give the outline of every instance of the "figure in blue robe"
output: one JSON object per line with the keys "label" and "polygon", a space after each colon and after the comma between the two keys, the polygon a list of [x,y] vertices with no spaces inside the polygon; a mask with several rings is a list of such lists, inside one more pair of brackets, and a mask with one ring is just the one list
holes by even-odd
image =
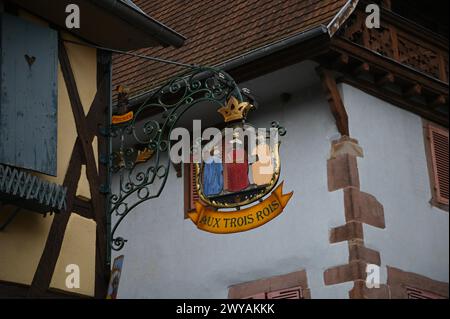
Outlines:
{"label": "figure in blue robe", "polygon": [[203,174],[203,192],[205,196],[217,195],[221,193],[223,189],[223,167],[221,158],[217,155],[213,155],[204,161]]}

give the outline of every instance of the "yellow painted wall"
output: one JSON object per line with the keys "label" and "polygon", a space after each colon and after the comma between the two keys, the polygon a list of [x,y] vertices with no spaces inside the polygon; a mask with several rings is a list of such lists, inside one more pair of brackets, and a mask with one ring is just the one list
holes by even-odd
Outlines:
{"label": "yellow painted wall", "polygon": [[[50,286],[51,288],[55,288],[66,291],[85,295],[94,296],[95,288],[95,257],[96,227],[96,223],[92,220],[80,216],[75,213],[72,213],[68,223],[63,242],[60,255],[57,262]],[[67,265],[76,264],[79,269],[79,288],[68,288],[66,284],[66,280],[70,272],[66,272]]]}
{"label": "yellow painted wall", "polygon": [[[0,232],[0,280],[25,284],[31,284],[36,269],[46,242],[47,237],[51,224],[53,220],[53,216],[48,216],[44,218],[42,215],[29,211],[21,211],[11,224],[8,225],[6,229]],[[0,224],[5,221],[14,208],[10,206],[3,207],[0,216]]]}
{"label": "yellow painted wall", "polygon": [[[35,272],[44,248],[53,217],[49,216],[45,218],[40,214],[27,211],[20,213],[16,219],[0,234],[0,280],[25,284],[31,284]],[[60,289],[65,289],[65,263],[69,262],[79,265],[82,270],[82,286],[77,293],[93,296],[94,291],[95,261],[95,222],[72,213],[68,226],[51,286]],[[57,173],[56,177],[36,173],[40,178],[62,185],[63,183],[77,135],[75,123],[69,98],[60,67],[58,67],[58,116]],[[86,115],[96,94],[97,86],[96,49],[73,44],[66,44],[67,50],[85,113]],[[19,12],[19,16],[23,18],[44,26],[46,22],[25,12]],[[90,196],[88,183],[82,182],[79,186],[79,192]],[[5,207],[0,212],[0,223],[5,220],[12,207]],[[68,34],[62,34],[63,38],[78,41],[82,41]],[[94,153],[97,162],[97,147],[94,147]],[[80,178],[86,181],[85,175]],[[96,140],[93,144],[96,146]],[[85,174],[85,170],[81,173]]]}

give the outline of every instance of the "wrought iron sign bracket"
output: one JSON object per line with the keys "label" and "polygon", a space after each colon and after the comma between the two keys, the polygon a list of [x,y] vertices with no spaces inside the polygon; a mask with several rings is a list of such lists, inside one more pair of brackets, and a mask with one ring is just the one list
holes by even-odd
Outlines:
{"label": "wrought iron sign bracket", "polygon": [[[166,183],[170,167],[170,159],[168,155],[171,142],[169,138],[170,133],[185,112],[192,107],[202,102],[208,102],[218,108],[224,105],[227,99],[232,96],[243,102],[241,91],[232,78],[225,72],[211,68],[199,67],[187,73],[169,80],[144,101],[136,111],[126,110],[120,114],[116,114],[111,127],[107,129],[113,144],[117,143],[119,148],[109,156],[110,170],[117,180],[109,196],[111,228],[109,241],[111,250],[121,250],[127,240],[116,234],[118,227],[124,219],[135,207],[144,202],[160,195]],[[145,166],[135,160],[145,152],[143,159]],[[148,117],[148,114],[160,114],[159,118]]]}
{"label": "wrought iron sign bracket", "polygon": [[[120,95],[116,114],[113,114],[111,127],[105,130],[109,134],[113,147],[113,151],[109,158],[110,175],[115,175],[110,180],[114,180],[109,196],[109,219],[111,226],[109,241],[109,249],[120,251],[128,240],[116,234],[119,226],[129,213],[140,204],[151,199],[159,197],[167,181],[171,164],[169,153],[171,146],[170,134],[180,120],[188,110],[196,105],[218,109],[226,105],[230,98],[236,99],[238,103],[249,102],[256,107],[256,101],[247,90],[241,90],[230,75],[223,71],[207,67],[198,67],[185,74],[173,78],[153,93],[135,110],[127,109],[127,99],[122,99]],[[278,128],[281,136],[285,134],[285,130],[275,122],[271,125]]]}

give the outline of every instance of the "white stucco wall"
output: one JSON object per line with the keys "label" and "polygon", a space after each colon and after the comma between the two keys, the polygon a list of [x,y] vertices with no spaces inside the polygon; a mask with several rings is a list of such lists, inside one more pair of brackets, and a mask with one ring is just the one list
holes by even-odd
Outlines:
{"label": "white stucco wall", "polygon": [[[117,235],[123,236],[129,241],[120,253],[126,255],[118,294],[119,298],[226,298],[229,286],[245,282],[306,269],[312,298],[347,298],[353,282],[325,287],[322,273],[328,268],[348,262],[347,242],[330,244],[328,240],[329,229],[345,223],[342,191],[327,192],[326,163],[330,147],[330,140],[339,136],[312,64],[305,63],[291,68],[278,71],[240,85],[250,88],[260,102],[259,110],[250,115],[249,121],[257,127],[267,127],[275,119],[286,127],[288,133],[282,140],[281,152],[282,164],[281,180],[285,180],[284,192],[294,191],[294,195],[283,213],[275,219],[262,227],[243,233],[223,235],[215,235],[198,230],[190,220],[183,218],[183,178],[177,178],[172,168],[165,188],[160,198],[148,201],[135,209],[120,226]],[[361,190],[374,195],[384,205],[386,230],[364,225],[364,245],[381,253],[381,282],[386,283],[386,265],[427,276],[433,279],[448,282],[448,236],[449,226],[448,213],[429,205],[431,194],[425,153],[421,118],[347,85],[339,85],[348,112],[351,136],[357,139],[364,150],[364,158],[358,160]],[[292,100],[283,104],[279,97],[282,92],[292,93]]]}
{"label": "white stucco wall", "polygon": [[341,90],[349,118],[350,134],[357,139],[364,150],[364,158],[358,160],[361,190],[372,194],[383,204],[384,208],[386,226],[384,230],[365,225],[364,232],[366,246],[381,252],[381,281],[386,282],[386,265],[427,276],[433,279],[448,282],[449,274],[449,213],[429,205],[431,194],[424,143],[422,118],[369,95],[348,85],[341,85]]}
{"label": "white stucco wall", "polygon": [[[324,269],[348,262],[348,249],[346,243],[330,244],[328,239],[329,229],[344,224],[343,199],[342,192],[328,192],[326,162],[330,147],[330,138],[336,137],[335,124],[317,78],[314,73],[314,65],[310,64],[305,67],[311,76],[293,72],[289,77],[281,71],[242,85],[251,88],[253,93],[258,96],[258,89],[266,98],[260,101],[260,109],[248,118],[257,127],[268,127],[273,120],[278,120],[289,132],[282,140],[281,150],[282,166],[281,180],[285,180],[284,192],[294,191],[294,195],[283,213],[271,222],[261,227],[247,232],[223,235],[211,234],[198,230],[190,220],[183,218],[183,178],[177,178],[172,170],[165,188],[160,198],[149,201],[135,209],[120,227],[118,233],[129,240],[120,254],[125,254],[124,266],[118,294],[119,298],[227,298],[228,286],[245,282],[306,269],[312,298],[348,298],[348,291],[353,287],[351,283],[329,286],[324,286],[323,275]],[[292,86],[300,88],[289,92],[293,94],[292,100],[282,106],[278,98],[281,91],[274,89],[282,81],[289,80]],[[260,83],[273,84],[272,92]],[[300,79],[307,82],[300,85]]]}

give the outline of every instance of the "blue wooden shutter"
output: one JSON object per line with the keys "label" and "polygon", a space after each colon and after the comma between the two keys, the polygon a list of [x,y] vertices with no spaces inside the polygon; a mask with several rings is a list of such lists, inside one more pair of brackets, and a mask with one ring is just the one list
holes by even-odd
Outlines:
{"label": "blue wooden shutter", "polygon": [[1,75],[0,96],[0,163],[32,170],[51,175],[56,175],[57,157],[57,50],[57,32],[51,28],[38,25],[18,17],[7,14],[0,14],[1,37],[0,50],[1,54],[0,71]]}

